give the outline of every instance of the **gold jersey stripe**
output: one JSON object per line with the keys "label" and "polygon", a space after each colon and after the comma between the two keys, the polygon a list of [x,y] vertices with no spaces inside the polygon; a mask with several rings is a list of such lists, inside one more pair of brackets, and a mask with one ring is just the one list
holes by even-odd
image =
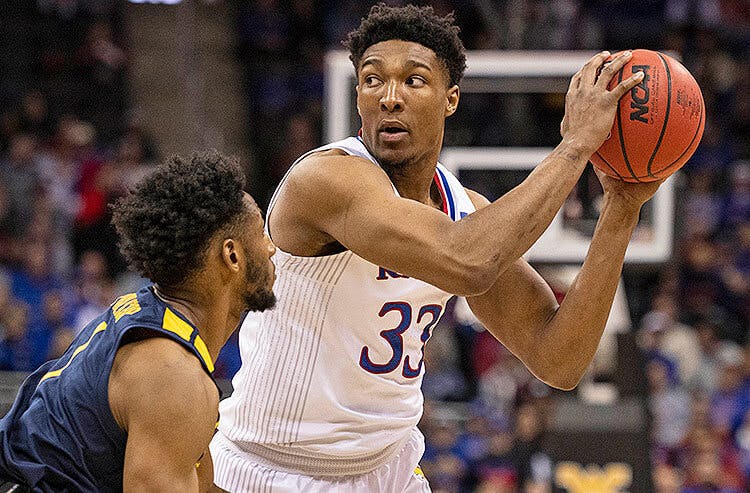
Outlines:
{"label": "gold jersey stripe", "polygon": [[76,348],[71,356],[70,360],[61,368],[47,373],[40,379],[38,385],[47,379],[59,376],[72,362],[75,357],[81,352],[85,350],[89,345],[91,341],[96,334],[105,330],[107,326],[106,322],[103,321],[97,326],[93,332],[88,340],[83,344]]}
{"label": "gold jersey stripe", "polygon": [[[192,326],[180,318],[173,312],[169,308],[165,308],[165,310],[162,327],[166,330],[171,332],[177,335],[181,338],[189,343],[194,329]],[[214,364],[205,343],[200,337],[197,333],[193,344],[210,373],[214,371]]]}

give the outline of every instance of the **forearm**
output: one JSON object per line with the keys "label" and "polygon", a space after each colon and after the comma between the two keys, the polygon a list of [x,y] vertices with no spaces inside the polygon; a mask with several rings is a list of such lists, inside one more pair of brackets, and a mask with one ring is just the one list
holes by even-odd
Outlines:
{"label": "forearm", "polygon": [[491,282],[531,247],[550,224],[579,178],[590,156],[588,152],[568,142],[562,142],[532,172],[522,183],[502,197],[456,224],[459,231],[455,238],[460,238],[460,245],[456,245],[457,255],[466,256],[476,256],[475,261],[469,260],[467,265],[481,265],[482,261],[490,272],[489,278]]}
{"label": "forearm", "polygon": [[558,310],[542,330],[538,340],[547,374],[554,374],[553,380],[562,388],[573,388],[585,372],[595,353],[608,317],[619,280],[628,243],[638,220],[639,207],[631,205],[615,196],[605,195],[603,209],[582,268],[566,295]]}

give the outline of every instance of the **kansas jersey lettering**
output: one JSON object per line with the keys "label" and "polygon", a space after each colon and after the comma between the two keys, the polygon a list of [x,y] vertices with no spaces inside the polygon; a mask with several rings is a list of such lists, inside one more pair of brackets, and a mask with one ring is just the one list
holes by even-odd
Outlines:
{"label": "kansas jersey lettering", "polygon": [[[260,314],[250,314],[243,323],[240,334],[240,348],[243,364],[233,381],[234,394],[220,404],[221,418],[220,431],[239,446],[258,453],[257,444],[285,458],[288,454],[313,458],[352,460],[378,456],[383,451],[405,441],[421,417],[423,400],[420,388],[424,371],[423,355],[425,346],[451,295],[429,284],[373,264],[349,251],[321,257],[299,257],[277,249],[274,259],[277,269],[276,291],[278,298],[276,309]],[[443,210],[455,221],[475,210],[472,202],[456,178],[439,163],[434,179],[443,198]],[[359,139],[349,138],[312,151],[335,148],[376,162]],[[274,196],[268,211],[276,204]]]}
{"label": "kansas jersey lettering", "polygon": [[213,371],[213,362],[196,328],[154,295],[152,287],[118,298],[109,310],[88,324],[60,358],[46,363],[26,379],[9,413],[0,422],[0,477],[27,485],[36,491],[122,491],[124,457],[127,435],[116,423],[109,407],[108,396],[109,375],[117,351],[125,334],[132,329],[148,329],[181,343],[197,356],[209,374]]}

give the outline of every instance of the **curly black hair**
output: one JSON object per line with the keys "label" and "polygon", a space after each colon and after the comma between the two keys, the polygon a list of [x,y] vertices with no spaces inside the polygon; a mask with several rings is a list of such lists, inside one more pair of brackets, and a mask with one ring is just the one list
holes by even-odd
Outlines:
{"label": "curly black hair", "polygon": [[444,64],[449,74],[450,86],[458,84],[462,78],[466,67],[465,48],[458,35],[460,28],[454,24],[455,19],[452,13],[442,17],[438,16],[430,5],[422,7],[411,5],[400,7],[392,7],[380,3],[372,7],[357,29],[349,33],[343,44],[350,52],[350,58],[356,70],[366,49],[379,42],[390,40],[399,40],[415,42],[431,49]]}
{"label": "curly black hair", "polygon": [[173,156],[140,181],[128,194],[113,205],[113,223],[120,237],[120,249],[131,268],[163,287],[178,287],[198,271],[204,262],[209,243],[217,232],[224,230],[228,231],[239,225],[247,211],[243,203],[244,174],[236,161],[213,152],[195,153],[186,158]]}

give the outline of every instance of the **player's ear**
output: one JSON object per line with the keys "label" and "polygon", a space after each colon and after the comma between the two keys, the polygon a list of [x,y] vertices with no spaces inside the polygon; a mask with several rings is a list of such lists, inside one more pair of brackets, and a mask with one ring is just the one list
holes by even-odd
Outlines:
{"label": "player's ear", "polygon": [[232,272],[239,272],[240,268],[240,262],[242,253],[238,243],[233,238],[223,239],[221,257],[223,262]]}
{"label": "player's ear", "polygon": [[454,85],[448,89],[446,97],[446,102],[445,117],[450,116],[456,112],[458,105],[460,97],[460,90],[458,85]]}
{"label": "player's ear", "polygon": [[355,87],[356,93],[356,106],[358,115],[361,117],[361,114],[359,104],[359,96],[360,88],[359,83],[358,81]]}

